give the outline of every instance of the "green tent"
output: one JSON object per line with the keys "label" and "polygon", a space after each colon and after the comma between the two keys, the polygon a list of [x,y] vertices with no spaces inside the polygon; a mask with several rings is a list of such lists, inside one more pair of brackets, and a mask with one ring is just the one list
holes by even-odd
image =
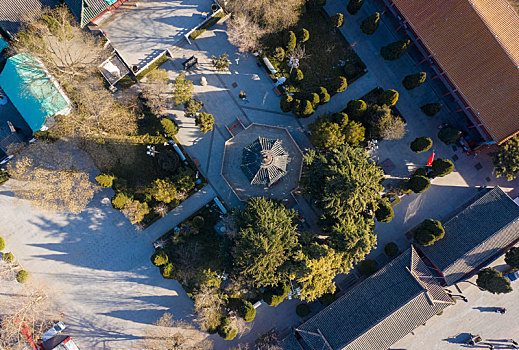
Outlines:
{"label": "green tent", "polygon": [[5,66],[0,75],[0,86],[13,104],[30,127],[33,132],[40,130],[43,126],[47,118],[58,114],[65,115],[70,112],[70,102],[57,83],[48,73],[42,63],[34,57],[27,54],[18,54],[7,59]]}

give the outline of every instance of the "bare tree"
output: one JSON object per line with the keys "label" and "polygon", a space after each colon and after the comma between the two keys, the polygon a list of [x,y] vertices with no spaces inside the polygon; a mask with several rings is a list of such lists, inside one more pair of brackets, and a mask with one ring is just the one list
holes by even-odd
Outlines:
{"label": "bare tree", "polygon": [[172,91],[169,82],[168,72],[164,69],[156,69],[147,75],[142,92],[142,96],[146,99],[146,104],[150,109],[151,112],[158,117],[161,117],[165,115],[168,105],[169,99],[168,92]]}
{"label": "bare tree", "polygon": [[265,333],[260,336],[256,341],[256,348],[259,350],[282,350],[281,346],[279,346],[279,336],[277,332],[273,330]]}
{"label": "bare tree", "polygon": [[290,73],[292,72],[292,68],[298,68],[299,64],[299,60],[300,61],[310,56],[306,54],[305,46],[301,46],[300,44],[297,44],[295,48],[291,51],[287,52],[286,57],[292,60],[292,62],[291,66]]}
{"label": "bare tree", "polygon": [[212,287],[203,286],[199,292],[194,295],[194,309],[197,315],[196,323],[197,322],[203,331],[215,330],[220,323],[221,316],[221,312],[220,308],[221,304],[221,299],[216,288]]}
{"label": "bare tree", "polygon": [[36,207],[51,211],[68,211],[75,214],[80,213],[92,199],[99,187],[91,181],[85,162],[77,150],[67,150],[63,141],[50,144],[38,141],[31,144],[9,163],[7,169],[12,178],[19,181],[14,184],[12,189],[17,197],[28,201]]}
{"label": "bare tree", "polygon": [[236,46],[240,52],[246,52],[254,49],[259,46],[259,41],[264,32],[257,23],[253,22],[250,17],[240,13],[234,16],[228,27],[228,36],[230,43]]}

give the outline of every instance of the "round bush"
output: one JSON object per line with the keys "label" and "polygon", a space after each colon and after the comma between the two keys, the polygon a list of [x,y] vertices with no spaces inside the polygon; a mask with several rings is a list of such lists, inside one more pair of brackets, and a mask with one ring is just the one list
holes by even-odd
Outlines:
{"label": "round bush", "polygon": [[425,152],[431,148],[433,144],[433,140],[428,137],[419,137],[415,139],[415,140],[411,142],[410,146],[411,150],[417,153]]}
{"label": "round bush", "polygon": [[314,109],[319,105],[320,101],[319,95],[316,93],[312,93],[308,96],[310,103],[311,101],[312,106]]}
{"label": "round bush", "polygon": [[346,110],[347,114],[352,118],[357,120],[362,119],[367,109],[367,105],[365,101],[361,100],[352,100],[348,102]]}
{"label": "round bush", "polygon": [[113,182],[115,178],[113,175],[105,174],[101,174],[95,177],[95,178],[101,187],[106,188],[111,188],[113,184]]}
{"label": "round bush", "polygon": [[284,112],[290,112],[292,108],[292,105],[294,100],[292,96],[290,95],[284,95],[281,100],[280,105],[281,110]]}
{"label": "round bush", "polygon": [[311,102],[307,100],[303,100],[302,102],[301,100],[300,108],[298,112],[298,116],[304,118],[308,117],[315,112],[314,111],[314,110]]}
{"label": "round bush", "polygon": [[441,129],[440,130],[438,134],[438,138],[447,145],[455,143],[459,139],[461,135],[460,131],[451,127],[445,127]]}
{"label": "round bush", "polygon": [[310,310],[307,304],[306,303],[302,303],[298,305],[297,304],[296,311],[297,315],[301,317],[303,317],[307,316],[310,312]]}
{"label": "round bush", "polygon": [[29,277],[29,273],[25,270],[21,270],[17,273],[16,277],[16,280],[20,283],[25,283]]}
{"label": "round bush", "polygon": [[132,199],[125,194],[126,193],[120,192],[113,196],[112,199],[112,204],[114,208],[119,210],[123,209],[126,204]]}
{"label": "round bush", "polygon": [[407,182],[407,188],[417,194],[422,193],[430,187],[430,182],[428,178],[424,176],[416,175],[410,178]]}
{"label": "round bush", "polygon": [[413,235],[415,242],[423,246],[427,246],[431,245],[438,240],[444,237],[445,231],[442,225],[439,221],[431,219],[426,219],[415,228]]}
{"label": "round bush", "polygon": [[237,330],[236,329],[232,327],[230,319],[226,317],[226,318],[223,319],[221,324],[218,329],[218,333],[223,339],[227,340],[231,340],[235,338],[237,334]]}
{"label": "round bush", "polygon": [[256,310],[253,305],[253,304],[248,301],[244,300],[241,305],[239,309],[239,313],[242,318],[247,322],[250,322],[255,318],[256,314]]}
{"label": "round bush", "polygon": [[423,113],[431,117],[435,115],[441,110],[442,106],[442,104],[438,103],[430,103],[420,107]]}
{"label": "round bush", "polygon": [[345,77],[341,76],[340,76],[336,78],[334,82],[335,91],[338,93],[343,91],[347,89],[348,83],[347,85],[347,80]]}
{"label": "round bush", "polygon": [[168,263],[161,266],[160,265],[160,270],[163,277],[167,279],[174,279],[174,265],[170,262],[168,262]]}
{"label": "round bush", "polygon": [[299,39],[300,42],[303,43],[309,40],[310,36],[310,34],[308,30],[303,28],[300,32]]}
{"label": "round bush", "polygon": [[10,252],[8,252],[3,254],[3,258],[4,262],[9,263],[13,263],[14,261],[14,255]]}
{"label": "round bush", "polygon": [[204,226],[205,222],[205,219],[201,216],[196,216],[192,219],[192,223],[194,227],[200,229]]}
{"label": "round bush", "polygon": [[322,87],[320,87],[318,92],[319,98],[319,102],[321,105],[326,103],[330,100],[330,96],[328,93],[326,88]]}
{"label": "round bush", "polygon": [[451,173],[454,169],[454,165],[452,161],[448,159],[439,158],[435,160],[432,163],[431,169],[432,169],[430,176],[435,177],[442,177],[447,175]]}
{"label": "round bush", "polygon": [[402,84],[407,90],[411,90],[418,87],[425,82],[426,78],[426,72],[419,72],[414,74],[408,75],[403,79]]}
{"label": "round bush", "polygon": [[303,80],[304,79],[304,75],[302,71],[300,69],[296,69],[295,72],[294,77],[295,75],[295,81],[299,82]]}
{"label": "round bush", "polygon": [[378,98],[377,101],[379,105],[386,105],[390,107],[394,106],[397,102],[399,97],[399,93],[395,90],[389,89],[391,90],[386,90],[381,93]]}
{"label": "round bush", "polygon": [[371,35],[379,28],[380,14],[377,12],[368,17],[362,21],[360,28],[363,33],[369,35]]}
{"label": "round bush", "polygon": [[369,276],[370,275],[377,271],[378,267],[378,263],[374,260],[370,259],[367,259],[362,261],[359,267],[359,272],[363,275]]}
{"label": "round bush", "polygon": [[5,250],[5,242],[4,238],[0,237],[0,250],[1,252],[4,248]]}
{"label": "round bush", "polygon": [[275,51],[273,55],[273,58],[279,61],[283,61],[285,57],[285,50],[281,47],[276,47]]}
{"label": "round bush", "polygon": [[154,253],[151,258],[152,263],[156,266],[162,266],[168,263],[168,256],[166,252],[162,248],[158,248]]}
{"label": "round bush", "polygon": [[378,207],[376,211],[375,212],[375,216],[378,222],[382,222],[386,223],[391,222],[394,216],[394,212],[391,206],[386,200],[380,202]]}
{"label": "round bush", "polygon": [[160,121],[163,128],[164,133],[168,138],[172,138],[178,133],[179,129],[175,122],[168,118],[164,118]]}
{"label": "round bush", "polygon": [[334,302],[337,298],[336,294],[334,293],[326,293],[319,297],[318,299],[320,303],[326,306],[327,306]]}
{"label": "round bush", "polygon": [[347,6],[347,11],[352,15],[356,14],[361,8],[364,2],[364,0],[350,0]]}
{"label": "round bush", "polygon": [[389,243],[385,245],[384,250],[387,256],[389,257],[393,257],[397,255],[399,251],[399,249],[395,242],[389,242]]}
{"label": "round bush", "polygon": [[421,176],[428,177],[428,169],[424,167],[420,167],[422,168],[417,168],[414,172],[412,176]]}

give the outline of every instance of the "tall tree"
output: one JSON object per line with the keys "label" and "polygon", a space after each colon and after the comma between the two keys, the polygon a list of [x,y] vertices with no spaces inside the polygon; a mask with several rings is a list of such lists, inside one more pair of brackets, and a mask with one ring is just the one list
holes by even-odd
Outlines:
{"label": "tall tree", "polygon": [[478,273],[476,283],[478,286],[493,294],[511,293],[512,289],[509,280],[504,277],[501,272],[498,271],[493,268],[484,268]]}
{"label": "tall tree", "polygon": [[150,110],[155,116],[160,117],[165,116],[169,100],[168,92],[169,93],[171,89],[169,82],[168,72],[164,69],[155,69],[146,76],[146,81],[143,86],[142,93],[143,98],[146,100],[146,104]]}
{"label": "tall tree", "polygon": [[233,253],[235,258],[235,264],[239,273],[251,279],[259,287],[276,285],[287,278],[292,259],[298,255],[300,250],[295,222],[295,212],[287,209],[282,205],[272,200],[260,197],[250,199],[243,210],[235,212],[235,221],[239,229]]}
{"label": "tall tree", "polygon": [[493,154],[493,158],[494,172],[497,177],[506,177],[509,182],[519,176],[519,137],[515,136],[501,145],[497,151]]}
{"label": "tall tree", "polygon": [[246,52],[258,47],[260,38],[264,34],[264,30],[255,22],[249,17],[242,13],[237,13],[233,18],[228,25],[228,35],[230,43],[238,47],[239,52]]}
{"label": "tall tree", "polygon": [[213,287],[202,286],[200,290],[193,295],[194,303],[194,310],[196,314],[196,321],[203,331],[215,332],[221,322],[222,315],[221,306],[222,305],[221,298],[217,289]]}
{"label": "tall tree", "polygon": [[178,105],[191,99],[193,94],[192,89],[193,91],[193,83],[189,80],[186,79],[185,74],[181,74],[173,81],[173,91],[174,105]]}

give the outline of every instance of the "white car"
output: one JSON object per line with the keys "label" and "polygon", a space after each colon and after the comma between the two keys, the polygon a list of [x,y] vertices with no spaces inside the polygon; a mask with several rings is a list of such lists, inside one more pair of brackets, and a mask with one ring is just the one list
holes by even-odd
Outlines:
{"label": "white car", "polygon": [[50,329],[42,335],[42,340],[45,341],[46,341],[50,339],[62,331],[66,328],[66,326],[63,322],[59,321]]}

